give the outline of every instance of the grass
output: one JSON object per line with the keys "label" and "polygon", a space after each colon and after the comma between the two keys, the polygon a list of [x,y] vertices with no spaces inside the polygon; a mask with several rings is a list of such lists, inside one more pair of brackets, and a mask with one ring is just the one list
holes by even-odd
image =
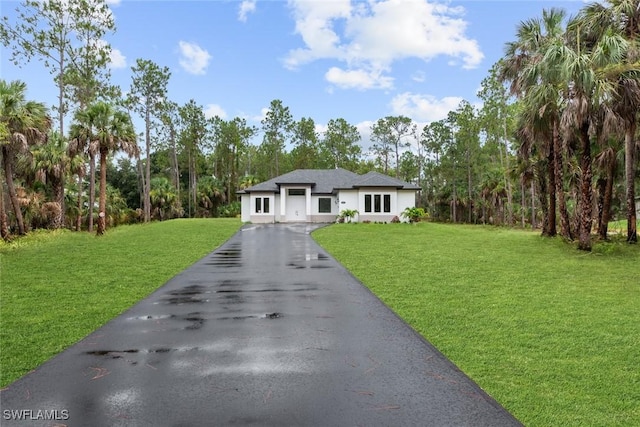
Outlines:
{"label": "grass", "polygon": [[190,220],[177,220],[114,228],[99,238],[92,234],[66,231],[33,233],[10,244],[0,244],[0,385],[3,387],[79,340],[152,292],[176,274],[214,249],[228,239],[241,226],[238,219],[194,219]]}
{"label": "grass", "polygon": [[640,245],[627,245],[618,239],[610,243],[597,243],[592,253],[581,252],[557,239],[541,238],[537,233],[485,227],[421,223],[416,225],[398,224],[340,224],[317,230],[313,237],[389,306],[527,426],[613,426],[640,425]]}
{"label": "grass", "polygon": [[[613,235],[622,236],[626,237],[627,233],[627,220],[617,220],[615,221],[610,221],[608,224],[608,233]],[[640,228],[640,218],[638,218],[637,223],[637,228]]]}

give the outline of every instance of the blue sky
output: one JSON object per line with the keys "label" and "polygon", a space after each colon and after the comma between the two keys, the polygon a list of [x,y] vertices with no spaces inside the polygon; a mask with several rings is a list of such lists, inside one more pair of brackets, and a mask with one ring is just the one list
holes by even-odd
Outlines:
{"label": "blue sky", "polygon": [[[109,0],[117,31],[105,37],[113,49],[111,68],[112,80],[127,91],[131,83],[131,67],[137,58],[148,59],[171,69],[168,97],[181,105],[193,98],[209,114],[229,119],[239,115],[258,127],[272,99],[281,99],[296,119],[312,117],[321,131],[328,121],[340,117],[357,126],[366,140],[370,124],[387,115],[405,115],[422,124],[442,118],[463,99],[477,104],[476,92],[491,66],[502,56],[505,43],[514,40],[516,26],[520,21],[541,15],[542,8],[561,7],[573,14],[584,4],[581,0],[567,1],[484,1],[476,0],[441,2],[426,0],[306,0],[210,1]],[[9,61],[9,52],[2,46],[0,76],[6,80],[22,79],[29,85],[29,98],[54,104],[56,92],[52,77],[42,63],[35,61],[19,69]],[[1,0],[1,12],[15,22],[16,1]]]}

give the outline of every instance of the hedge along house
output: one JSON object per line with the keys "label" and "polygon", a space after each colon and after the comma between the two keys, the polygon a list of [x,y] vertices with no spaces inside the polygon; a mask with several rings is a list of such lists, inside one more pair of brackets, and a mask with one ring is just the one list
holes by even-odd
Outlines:
{"label": "hedge along house", "polygon": [[262,223],[289,222],[333,222],[343,209],[358,210],[355,221],[376,221],[389,222],[396,216],[402,220],[401,214],[406,208],[415,206],[416,193],[420,187],[377,172],[371,172],[361,175],[340,168],[328,170],[299,169],[237,192],[241,195],[241,218],[243,222]]}

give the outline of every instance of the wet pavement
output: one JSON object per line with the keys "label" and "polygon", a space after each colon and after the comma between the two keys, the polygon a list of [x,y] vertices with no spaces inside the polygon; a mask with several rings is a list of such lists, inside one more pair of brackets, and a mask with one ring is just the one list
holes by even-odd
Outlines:
{"label": "wet pavement", "polygon": [[207,426],[230,425],[289,426],[513,426],[522,425],[427,342],[405,324],[308,236],[317,225],[246,225],[224,245],[169,281],[146,299],[2,391],[0,426]]}

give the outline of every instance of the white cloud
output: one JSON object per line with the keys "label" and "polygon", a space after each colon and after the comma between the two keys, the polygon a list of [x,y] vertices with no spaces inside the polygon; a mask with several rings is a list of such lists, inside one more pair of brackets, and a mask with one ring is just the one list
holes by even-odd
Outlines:
{"label": "white cloud", "polygon": [[260,112],[260,115],[255,115],[249,118],[251,120],[258,123],[262,123],[260,122],[265,119],[267,114],[270,110],[269,107],[263,107]]}
{"label": "white cloud", "polygon": [[362,90],[368,89],[391,88],[393,85],[393,78],[382,75],[380,71],[367,71],[362,69],[356,70],[343,70],[337,67],[331,67],[325,75],[325,79],[329,82],[341,88],[346,89],[352,88]]}
{"label": "white cloud", "polygon": [[[360,72],[360,80],[366,75],[377,78],[378,84],[371,84],[369,88],[388,88],[391,78],[382,74],[390,72],[393,62],[407,58],[418,58],[427,62],[439,56],[447,56],[464,68],[476,68],[484,57],[476,41],[465,36],[467,22],[462,18],[464,8],[432,3],[428,0],[372,0],[366,3],[347,0],[324,1],[288,0],[296,22],[296,32],[302,37],[305,47],[291,50],[283,62],[287,68],[294,69],[319,59],[333,59],[346,63],[349,71],[338,73],[335,66],[326,73],[325,78],[335,77],[340,80],[356,78],[356,72]],[[362,88],[362,85],[343,85],[342,87]]]}
{"label": "white cloud", "polygon": [[222,107],[217,104],[207,104],[207,105],[204,111],[206,117],[208,118],[212,118],[216,116],[217,116],[222,119],[224,119],[228,116],[226,112]]}
{"label": "white cloud", "polygon": [[121,0],[106,0],[106,4],[111,5],[119,5],[121,2]]}
{"label": "white cloud", "polygon": [[458,105],[463,99],[459,97],[446,97],[438,99],[430,95],[416,94],[405,92],[394,97],[390,104],[393,114],[406,116],[417,122],[430,122],[440,120],[446,118],[448,113],[457,109]]}
{"label": "white cloud", "polygon": [[119,49],[112,48],[110,54],[110,60],[109,67],[113,69],[117,69],[124,68],[127,66],[126,58]]}
{"label": "white cloud", "polygon": [[361,139],[360,144],[365,155],[371,150],[373,143],[371,136],[371,128],[374,123],[374,121],[367,120],[359,123],[355,125],[361,135]]}
{"label": "white cloud", "polygon": [[181,57],[179,63],[185,71],[191,74],[201,75],[205,74],[205,71],[212,57],[208,52],[196,44],[183,41],[179,41],[179,48]]}
{"label": "white cloud", "polygon": [[239,10],[238,19],[243,22],[247,22],[247,14],[255,12],[256,8],[256,0],[243,0],[239,6]]}

